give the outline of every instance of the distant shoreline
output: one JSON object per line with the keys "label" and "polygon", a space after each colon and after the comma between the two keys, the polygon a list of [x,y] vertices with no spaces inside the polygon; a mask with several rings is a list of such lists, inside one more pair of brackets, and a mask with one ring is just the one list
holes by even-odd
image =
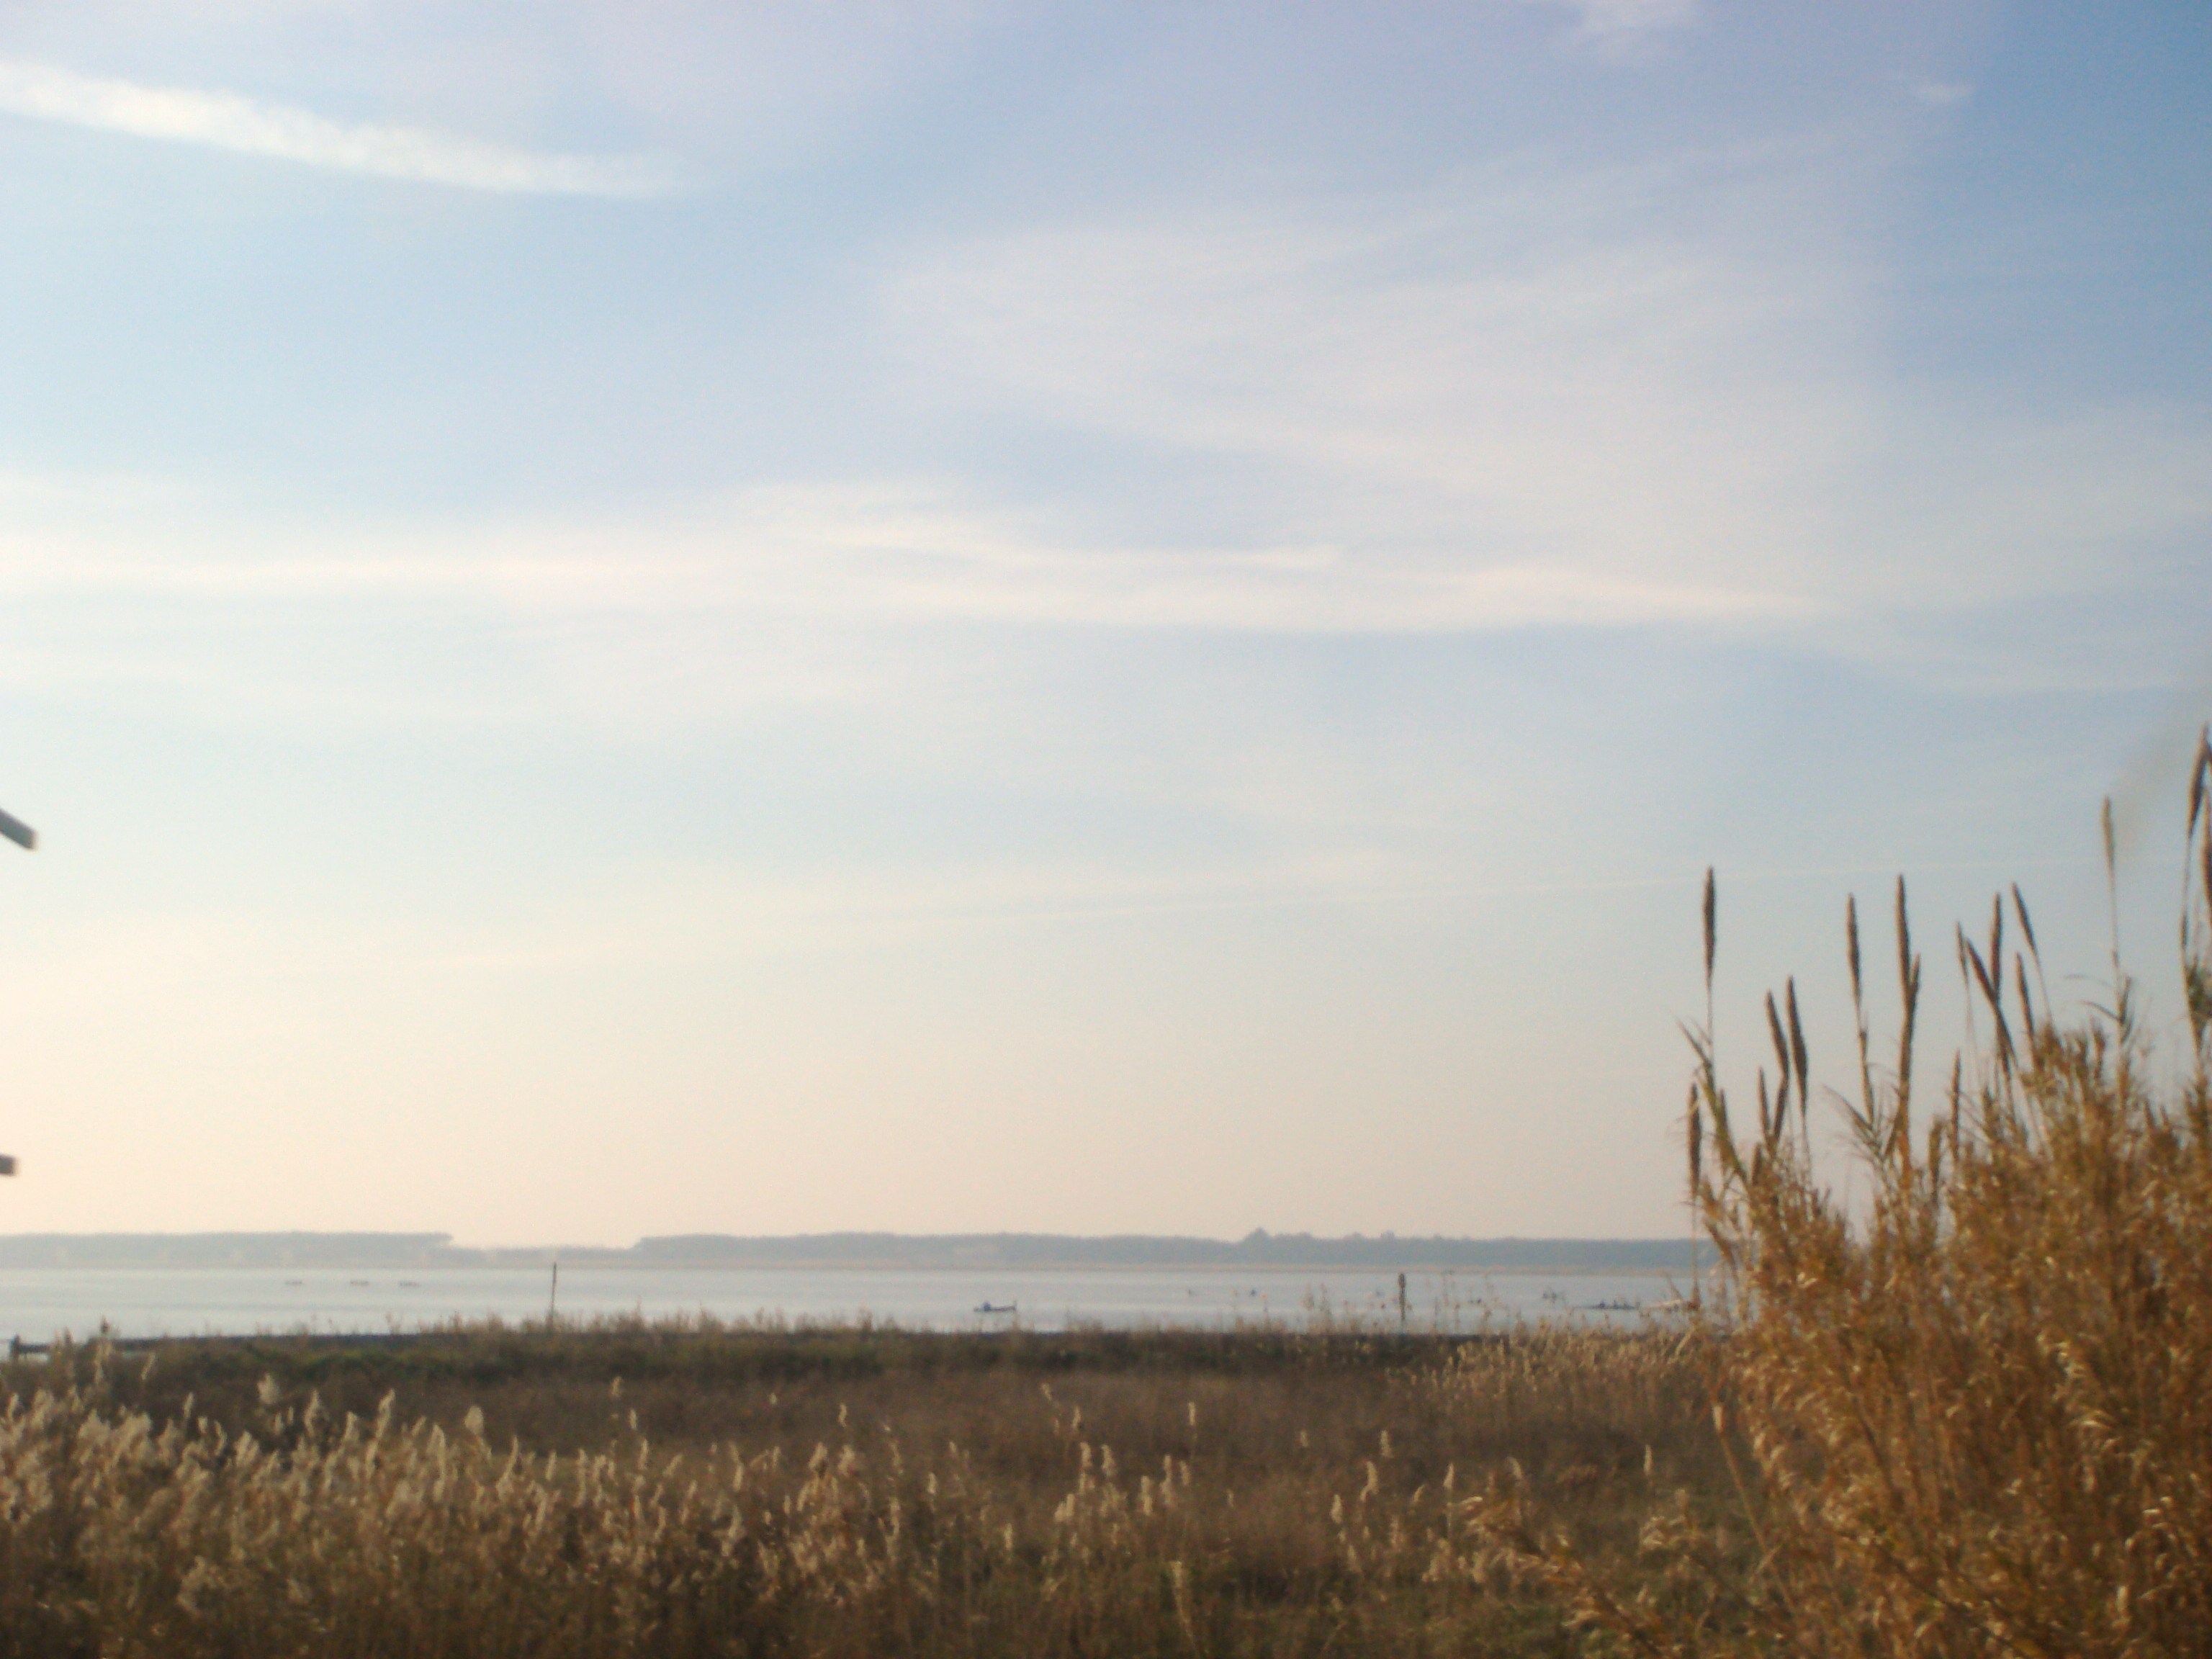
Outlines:
{"label": "distant shoreline", "polygon": [[592,1246],[469,1247],[453,1244],[451,1234],[264,1233],[0,1235],[0,1269],[248,1269],[421,1271],[540,1267],[592,1268],[922,1271],[1075,1271],[1115,1268],[1187,1271],[1408,1271],[1468,1273],[1688,1272],[1690,1246],[1682,1239],[1461,1238],[1251,1234],[1238,1241],[1139,1235],[1085,1237],[1039,1234],[915,1235],[847,1233],[776,1236],[692,1235],[646,1238],[626,1249]]}

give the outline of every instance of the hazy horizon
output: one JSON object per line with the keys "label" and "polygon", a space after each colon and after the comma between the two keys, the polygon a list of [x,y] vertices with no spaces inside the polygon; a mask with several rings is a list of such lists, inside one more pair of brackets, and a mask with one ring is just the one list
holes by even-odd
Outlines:
{"label": "hazy horizon", "polygon": [[989,1270],[1000,1267],[1234,1266],[1268,1268],[1419,1267],[1425,1270],[1677,1269],[1687,1266],[1695,1247],[1683,1234],[1668,1237],[1544,1238],[1377,1235],[1321,1236],[1255,1230],[1238,1240],[1181,1235],[1071,1235],[1046,1233],[921,1234],[855,1231],[762,1236],[711,1234],[644,1236],[624,1246],[582,1245],[563,1240],[486,1246],[442,1232],[208,1231],[204,1232],[0,1233],[0,1268],[80,1268],[392,1265],[428,1267],[534,1265],[715,1266],[807,1268],[897,1264]]}
{"label": "hazy horizon", "polygon": [[2097,804],[2119,813],[2123,946],[2168,1030],[2184,757],[2212,706],[2212,13],[2198,6],[1508,0],[1373,12],[1216,4],[760,5],[89,0],[0,16],[0,805],[41,831],[35,854],[0,844],[0,1232],[453,1230],[484,1244],[854,1231],[1671,1237],[1680,1231],[1681,1018],[1702,1018],[1696,897],[1708,864],[1722,883],[1721,1038],[1732,1078],[1765,1058],[1759,994],[1797,975],[1820,1080],[1850,1083],[1840,916],[1856,890],[1884,963],[1890,880],[1907,877],[1928,967],[1930,1076],[1958,1018],[1950,930],[2021,883],[2061,1000],[2096,998],[2107,947]]}

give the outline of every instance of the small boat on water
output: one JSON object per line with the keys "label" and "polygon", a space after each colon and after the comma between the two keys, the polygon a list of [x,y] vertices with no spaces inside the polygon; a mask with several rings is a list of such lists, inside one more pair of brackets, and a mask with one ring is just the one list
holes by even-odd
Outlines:
{"label": "small boat on water", "polygon": [[977,1315],[1010,1315],[1018,1312],[1018,1304],[1012,1302],[1003,1304],[994,1304],[987,1300],[977,1306],[974,1310]]}

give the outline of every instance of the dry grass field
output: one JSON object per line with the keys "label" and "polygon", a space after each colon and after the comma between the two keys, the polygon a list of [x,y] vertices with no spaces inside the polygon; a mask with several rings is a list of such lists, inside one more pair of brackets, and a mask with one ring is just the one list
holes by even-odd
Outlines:
{"label": "dry grass field", "polygon": [[1567,1651],[1560,1599],[1510,1568],[1470,1525],[1469,1497],[1508,1473],[1575,1528],[1590,1558],[1630,1572],[1640,1516],[1677,1489],[1710,1494],[1723,1475],[1692,1339],[1534,1330],[1461,1341],[1336,1333],[923,1335],[660,1325],[541,1332],[476,1328],[397,1345],[287,1341],[182,1344],[131,1356],[84,1351],[14,1367],[0,1438],[0,1649],[13,1654],[1410,1654]]}

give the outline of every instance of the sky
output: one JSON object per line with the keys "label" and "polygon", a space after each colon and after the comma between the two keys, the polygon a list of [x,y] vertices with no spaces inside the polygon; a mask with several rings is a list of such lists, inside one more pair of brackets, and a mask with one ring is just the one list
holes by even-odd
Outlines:
{"label": "sky", "polygon": [[1741,1086],[1763,1054],[1762,991],[1797,975],[1826,1081],[1846,1080],[1840,915],[1908,879],[1937,1030],[1956,1027],[1952,927],[2020,882],[2061,1000],[2094,997],[2111,968],[2098,803],[2115,801],[2122,948],[2169,1036],[2182,774],[2212,684],[2212,14],[2198,4],[1486,0],[1431,5],[623,0],[20,0],[0,11],[0,805],[39,828],[38,852],[0,860],[0,1147],[20,1158],[0,1231],[435,1230],[482,1244],[842,1230],[1656,1236],[1679,1231],[1685,1018],[1702,1018],[1698,884],[1719,872],[1722,1054]]}

